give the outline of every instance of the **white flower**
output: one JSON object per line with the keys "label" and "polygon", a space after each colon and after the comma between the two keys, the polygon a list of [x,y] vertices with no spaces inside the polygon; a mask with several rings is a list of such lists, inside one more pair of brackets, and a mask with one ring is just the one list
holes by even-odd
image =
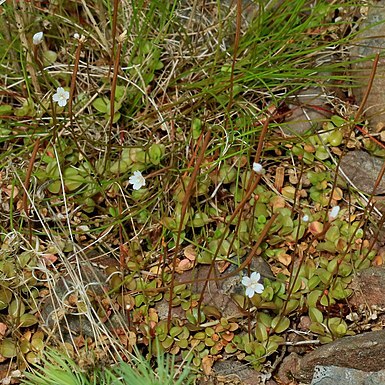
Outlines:
{"label": "white flower", "polygon": [[328,217],[329,217],[329,221],[332,221],[337,218],[338,215],[340,210],[340,206],[334,206],[331,210]]}
{"label": "white flower", "polygon": [[145,179],[140,171],[135,171],[131,177],[129,179],[129,183],[133,185],[133,189],[135,190],[139,190],[141,187],[145,186]]}
{"label": "white flower", "polygon": [[57,91],[53,96],[53,101],[57,102],[60,107],[62,107],[66,106],[67,102],[67,101],[69,98],[69,92],[65,90],[61,87],[59,87],[58,86]]}
{"label": "white flower", "polygon": [[263,284],[261,284],[258,282],[260,279],[260,274],[256,272],[253,272],[250,277],[246,276],[242,278],[242,283],[246,288],[246,295],[250,298],[251,298],[257,293],[259,294],[263,292],[264,288]]}
{"label": "white flower", "polygon": [[33,43],[34,45],[38,45],[38,44],[42,43],[43,39],[43,34],[44,36],[43,32],[40,31],[40,32],[35,33],[33,36]]}
{"label": "white flower", "polygon": [[305,214],[304,216],[303,214],[302,221],[307,223],[308,221],[309,223],[309,219],[310,219],[308,215]]}
{"label": "white flower", "polygon": [[75,37],[73,38],[80,41],[78,42],[84,43],[86,39],[84,35],[83,34],[81,35],[78,33],[74,33],[73,37]]}
{"label": "white flower", "polygon": [[253,165],[253,171],[260,175],[264,173],[264,171],[263,166],[259,163],[254,162]]}

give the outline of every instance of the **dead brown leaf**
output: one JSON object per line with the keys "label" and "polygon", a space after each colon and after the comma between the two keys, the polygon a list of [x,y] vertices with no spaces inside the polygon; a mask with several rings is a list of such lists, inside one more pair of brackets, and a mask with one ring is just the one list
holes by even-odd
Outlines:
{"label": "dead brown leaf", "polygon": [[193,245],[189,245],[184,249],[184,253],[185,257],[191,261],[195,261],[197,254],[197,252],[194,246]]}
{"label": "dead brown leaf", "polygon": [[285,201],[284,197],[278,196],[274,196],[270,201],[270,205],[272,206],[273,210],[274,213],[275,211],[276,213],[277,209],[284,208],[286,204]]}
{"label": "dead brown leaf", "polygon": [[383,263],[383,257],[380,255],[376,255],[372,262],[372,264],[375,266],[381,266]]}
{"label": "dead brown leaf", "polygon": [[281,273],[287,276],[291,275],[290,274],[288,269],[286,268],[282,268],[275,266],[271,266],[271,269],[274,275],[278,275],[276,274]]}
{"label": "dead brown leaf", "polygon": [[176,272],[178,273],[182,273],[184,272],[192,269],[194,265],[194,263],[190,260],[186,258],[180,261],[176,268]]}
{"label": "dead brown leaf", "polygon": [[230,264],[230,262],[226,261],[219,261],[216,266],[217,266],[219,272],[222,273],[227,269]]}
{"label": "dead brown leaf", "polygon": [[56,262],[58,258],[56,255],[52,254],[43,254],[41,258],[43,259],[47,266],[49,266]]}
{"label": "dead brown leaf", "polygon": [[7,186],[2,188],[2,189],[8,197],[12,197],[14,200],[18,195],[19,191],[17,187],[15,186],[9,185]]}
{"label": "dead brown leaf", "polygon": [[213,358],[209,355],[202,358],[202,368],[205,375],[211,375],[212,371],[212,367],[214,362]]}
{"label": "dead brown leaf", "polygon": [[284,183],[284,177],[285,171],[284,167],[277,167],[276,172],[274,184],[275,187],[280,193]]}
{"label": "dead brown leaf", "polygon": [[317,221],[314,221],[310,223],[309,227],[309,231],[314,235],[318,235],[322,233],[323,229],[323,225],[322,223]]}
{"label": "dead brown leaf", "polygon": [[7,329],[8,328],[6,324],[2,323],[0,323],[0,338],[4,337],[5,333],[6,333]]}
{"label": "dead brown leaf", "polygon": [[292,260],[291,256],[285,253],[283,253],[278,256],[279,263],[280,262],[286,266],[290,265],[290,264]]}

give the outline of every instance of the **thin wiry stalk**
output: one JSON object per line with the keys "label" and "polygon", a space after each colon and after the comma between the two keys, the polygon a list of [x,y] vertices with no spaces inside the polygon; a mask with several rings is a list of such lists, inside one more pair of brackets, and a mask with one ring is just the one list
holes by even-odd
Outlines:
{"label": "thin wiry stalk", "polygon": [[176,260],[180,245],[180,238],[185,217],[188,205],[189,205],[191,196],[194,190],[194,187],[196,183],[196,179],[205,156],[205,152],[209,143],[211,138],[210,131],[208,131],[205,136],[200,149],[199,155],[197,156],[193,171],[191,175],[191,178],[186,188],[185,195],[182,202],[182,206],[180,220],[179,228],[177,234],[175,249],[171,274],[171,279],[169,291],[170,295],[169,304],[167,323],[168,330],[171,325],[172,307],[172,303],[173,293],[175,283]]}

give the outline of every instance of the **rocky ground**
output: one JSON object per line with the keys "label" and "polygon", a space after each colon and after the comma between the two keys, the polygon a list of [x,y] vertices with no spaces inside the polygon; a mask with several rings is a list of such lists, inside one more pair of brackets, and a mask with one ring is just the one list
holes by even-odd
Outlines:
{"label": "rocky ground", "polygon": [[[309,336],[310,316],[301,316],[295,329],[287,328],[279,350],[267,364],[269,370],[260,373],[231,355],[215,362],[211,362],[213,371],[202,379],[200,385],[292,385],[305,384],[320,385],[345,384],[350,385],[385,384],[385,266],[385,229],[376,234],[373,226],[371,244],[376,250],[378,258],[369,268],[356,273],[349,287],[353,292],[344,305],[337,309],[338,315],[349,320],[355,335],[346,336],[324,345],[317,339]],[[334,157],[338,162],[338,172],[346,185],[362,194],[363,201],[375,203],[370,207],[380,219],[385,210],[384,146],[385,138],[385,104],[384,81],[385,61],[381,53],[385,47],[385,0],[377,1],[365,9],[366,19],[360,27],[357,39],[360,43],[353,47],[343,47],[341,51],[352,59],[351,75],[354,80],[350,97],[354,104],[362,106],[355,117],[367,119],[367,124],[357,125],[357,130],[361,129],[380,145],[381,158],[360,148],[353,143],[342,150],[336,144]],[[93,323],[81,314],[76,295],[78,282],[68,273],[56,280],[56,286],[49,291],[42,301],[41,318],[45,327],[51,331],[50,337],[65,341],[73,335],[89,337],[94,335]],[[212,279],[206,291],[199,279],[206,279],[209,272],[208,265],[200,265],[195,269],[187,255],[192,249],[185,248],[184,253],[185,259],[179,261],[178,281],[198,280],[191,288],[192,294],[204,293],[203,303],[215,305],[215,311],[220,313],[218,318],[232,319],[241,313],[239,324],[246,330],[248,313],[230,299],[234,295],[244,295],[244,289],[238,274],[214,283],[215,278],[220,278],[222,272],[226,277],[232,271],[227,266]],[[329,88],[307,88],[287,98],[287,108],[293,112],[282,121],[282,131],[289,136],[294,133],[300,135],[310,129],[321,128],[321,122],[333,116],[330,96],[341,98],[339,105],[349,105],[345,95],[341,95],[333,83]],[[87,254],[84,259],[88,262],[80,267],[83,287],[91,288],[96,303],[109,289],[99,282],[113,281],[114,274],[118,279],[119,261],[105,256],[99,249],[94,255]],[[130,330],[129,319],[115,318],[109,314],[101,312],[105,319],[102,326],[115,331]],[[273,268],[260,256],[254,256],[249,268],[260,273],[262,277],[274,277]],[[151,310],[161,320],[167,319],[169,310],[168,298],[161,298]],[[178,319],[186,319],[186,311],[179,306],[174,306],[171,313]],[[247,16],[251,18],[255,16],[254,2],[248,2]],[[377,68],[374,60],[359,60],[369,55],[373,57],[380,52]],[[135,345],[135,334],[131,331],[127,338],[133,337],[133,342],[122,339],[122,344]],[[129,310],[133,308],[132,299],[128,294],[124,309]],[[74,313],[63,318],[65,312],[64,305]],[[7,375],[8,367],[4,365],[0,370]],[[183,263],[191,263],[190,267],[183,270]],[[83,345],[80,336],[76,341]],[[107,301],[102,304],[109,309]],[[102,261],[97,260],[102,253]]]}
{"label": "rocky ground", "polygon": [[[356,320],[360,334],[342,338],[323,346],[314,345],[314,350],[310,351],[299,344],[288,349],[289,353],[278,364],[278,382],[285,385],[294,384],[330,385],[337,384],[355,385],[374,384],[385,384],[385,318],[385,267],[382,265],[369,268],[357,274],[351,285],[354,292],[347,304],[359,309],[359,313],[353,312],[348,316]],[[383,175],[383,159],[371,155],[364,151],[353,149],[344,154],[341,158],[339,167],[349,184],[364,194],[375,194],[376,209],[384,213],[383,196],[385,192],[385,179]],[[385,97],[384,90],[385,57],[380,56],[373,82],[369,90],[373,61],[360,62],[352,66],[352,74],[359,77],[359,86],[352,88],[353,95],[358,104],[363,101],[368,90],[369,91],[364,107],[365,115],[369,123],[368,127],[372,136],[378,136],[385,125]],[[350,49],[351,58],[356,59],[370,54],[374,55],[385,49],[385,1],[378,1],[368,9],[368,16],[361,29],[360,36],[361,42],[359,46]],[[324,107],[327,102],[322,89],[311,89],[298,94],[294,101],[303,107],[295,112],[288,121],[288,128],[300,134],[324,119],[326,109],[319,112],[313,108],[307,108],[306,105]],[[252,385],[262,383],[270,385],[277,384],[275,380],[264,377],[249,369],[241,368],[235,361],[233,367],[228,361],[225,368],[219,362],[216,371],[230,382],[236,378],[245,385]],[[376,247],[384,254],[383,244],[384,236],[381,232],[376,242]],[[367,28],[377,22],[376,26]]]}

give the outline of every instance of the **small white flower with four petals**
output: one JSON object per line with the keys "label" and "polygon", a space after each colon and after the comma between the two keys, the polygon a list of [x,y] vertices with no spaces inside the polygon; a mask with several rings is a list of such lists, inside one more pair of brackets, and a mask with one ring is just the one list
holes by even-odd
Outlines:
{"label": "small white flower with four petals", "polygon": [[58,103],[59,106],[62,107],[66,106],[67,102],[69,98],[69,92],[64,89],[65,88],[59,87],[58,86],[57,91],[53,96],[53,101]]}
{"label": "small white flower with four petals", "polygon": [[253,272],[250,277],[244,276],[242,279],[242,283],[246,288],[246,295],[250,298],[251,298],[256,294],[260,294],[263,292],[264,288],[263,284],[259,283],[258,281],[259,281],[261,277],[259,273],[255,272]]}
{"label": "small white flower with four petals", "polygon": [[34,45],[38,45],[38,44],[42,43],[43,39],[43,34],[44,36],[43,32],[38,32],[33,35],[33,39],[32,40]]}
{"label": "small white flower with four petals", "polygon": [[328,217],[330,222],[336,219],[338,215],[340,210],[340,206],[336,205],[338,206],[334,206],[329,213]]}
{"label": "small white flower with four petals", "polygon": [[133,185],[133,189],[135,190],[139,190],[141,187],[145,186],[145,179],[140,171],[134,171],[133,175],[129,177],[129,183]]}
{"label": "small white flower with four petals", "polygon": [[254,162],[253,165],[253,171],[260,175],[262,175],[264,173],[264,169],[262,165],[259,163]]}

